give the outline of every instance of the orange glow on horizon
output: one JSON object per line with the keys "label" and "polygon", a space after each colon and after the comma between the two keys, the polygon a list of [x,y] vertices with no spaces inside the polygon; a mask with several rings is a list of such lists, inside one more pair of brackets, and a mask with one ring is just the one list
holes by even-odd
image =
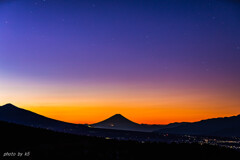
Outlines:
{"label": "orange glow on horizon", "polygon": [[48,84],[44,84],[20,82],[17,83],[9,81],[0,81],[2,86],[0,91],[1,105],[8,103],[11,103],[21,108],[27,109],[50,118],[73,123],[86,123],[90,124],[99,122],[113,115],[118,113],[135,122],[149,124],[166,124],[176,122],[192,122],[210,118],[223,117],[236,115],[240,113],[240,103],[239,98],[240,94],[237,89],[230,89],[225,88],[221,89],[214,87],[199,87],[179,85],[157,86],[132,84],[91,84],[87,83],[79,84],[62,84],[62,85],[53,83]]}
{"label": "orange glow on horizon", "polygon": [[231,113],[224,110],[216,112],[213,110],[193,110],[188,108],[184,109],[180,108],[147,108],[149,109],[143,108],[136,108],[110,107],[27,107],[24,109],[30,110],[34,112],[45,116],[51,118],[58,120],[79,124],[91,124],[99,122],[108,118],[116,114],[121,114],[130,120],[137,123],[142,124],[140,123],[149,124],[167,124],[177,122],[194,122],[205,119],[220,117],[224,117],[236,115],[234,112]]}

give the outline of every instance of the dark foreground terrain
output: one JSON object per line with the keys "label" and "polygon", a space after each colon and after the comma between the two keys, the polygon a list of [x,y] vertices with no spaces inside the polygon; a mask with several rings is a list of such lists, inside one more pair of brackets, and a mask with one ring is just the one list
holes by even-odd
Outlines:
{"label": "dark foreground terrain", "polygon": [[[134,159],[144,159],[148,160],[153,159],[182,159],[201,160],[236,159],[240,159],[240,152],[233,150],[214,146],[194,144],[176,144],[154,143],[142,143],[134,141],[121,141],[102,138],[82,136],[60,133],[43,129],[33,128],[4,122],[0,122],[0,159],[31,159],[35,160],[58,159],[64,159],[68,160],[73,159],[85,160],[92,159],[101,160]],[[23,154],[22,157],[18,156],[18,152]]]}

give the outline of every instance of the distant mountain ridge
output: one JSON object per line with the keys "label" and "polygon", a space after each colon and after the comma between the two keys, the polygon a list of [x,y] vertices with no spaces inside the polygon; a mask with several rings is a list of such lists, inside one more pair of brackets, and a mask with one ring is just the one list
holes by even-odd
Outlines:
{"label": "distant mountain ridge", "polygon": [[0,122],[7,122],[13,124],[23,125],[28,127],[41,128],[59,132],[61,132],[73,134],[90,136],[103,137],[111,139],[129,140],[144,141],[156,141],[156,138],[154,138],[158,135],[155,133],[140,132],[124,130],[101,129],[99,128],[89,128],[89,126],[84,126],[86,125],[68,123],[52,119],[35,113],[24,109],[19,108],[11,104],[5,104],[7,105],[0,106]]}
{"label": "distant mountain ridge", "polygon": [[[38,114],[18,107],[10,103],[7,104],[2,106],[0,106],[0,121],[4,121],[23,125],[28,126],[39,128],[44,128],[57,131],[63,132],[67,132],[79,134],[82,132],[86,133],[85,131],[89,130],[88,126],[86,125],[78,124],[74,124],[61,121],[49,118]],[[89,125],[94,128],[109,129],[121,130],[132,131],[146,132],[150,132],[163,128],[173,127],[181,125],[181,123],[174,123],[166,125],[155,125],[139,124],[131,121],[120,114],[115,114],[115,115],[105,120],[95,124]]]}
{"label": "distant mountain ridge", "polygon": [[142,140],[142,139],[146,140],[146,137],[154,137],[156,133],[151,133],[135,132],[127,130],[117,130],[107,129],[95,128],[91,128],[88,126],[80,124],[76,124],[68,123],[52,119],[24,109],[19,108],[11,104],[5,104],[7,105],[0,106],[0,121],[4,121],[6,122],[13,123],[21,125],[28,126],[36,128],[41,128],[55,131],[60,132],[82,135],[92,136],[114,138],[121,139]]}
{"label": "distant mountain ridge", "polygon": [[20,124],[22,125],[29,126],[37,128],[43,128],[58,131],[63,132],[67,132],[81,134],[79,133],[83,132],[88,129],[88,127],[81,125],[74,124],[60,121],[49,118],[46,117],[27,110],[19,108],[9,103],[0,107],[0,121],[4,121],[12,123]]}
{"label": "distant mountain ridge", "polygon": [[235,136],[240,137],[240,115],[238,115],[236,116],[227,117],[221,118],[215,118],[211,119],[203,120],[196,122],[183,124],[179,126],[171,128],[163,128],[156,131],[156,132],[160,133],[179,134],[199,135],[203,135],[220,136]]}
{"label": "distant mountain ridge", "polygon": [[[139,124],[131,121],[120,114],[117,114],[103,121],[87,126],[79,124],[66,123],[66,122],[55,120],[24,109],[19,108],[11,104],[7,104],[0,107],[0,121],[14,123],[37,128],[43,128],[60,132],[72,133],[75,134],[103,136],[110,135],[122,135],[119,133],[128,134],[127,132],[121,132],[117,130],[127,131],[148,132],[176,134],[200,135],[217,136],[235,136],[240,137],[240,115],[236,116],[221,118],[217,118],[209,119],[191,123],[186,122],[180,123],[171,123],[167,125],[155,125]],[[108,130],[111,129],[112,131]]]}

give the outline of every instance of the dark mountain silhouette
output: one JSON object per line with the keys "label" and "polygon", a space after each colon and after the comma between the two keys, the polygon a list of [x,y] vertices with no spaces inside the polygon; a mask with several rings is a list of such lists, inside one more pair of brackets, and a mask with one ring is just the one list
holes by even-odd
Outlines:
{"label": "dark mountain silhouette", "polygon": [[84,160],[99,159],[110,160],[114,159],[123,160],[134,160],[132,159],[141,160],[163,159],[174,160],[179,159],[190,160],[195,159],[193,160],[230,159],[235,159],[240,156],[238,151],[233,150],[221,147],[195,144],[182,144],[150,143],[140,143],[136,141],[126,141],[112,140],[101,138],[75,135],[56,132],[44,129],[36,128],[3,122],[0,121],[0,126],[1,130],[0,135],[0,155],[3,156],[7,152],[16,152],[27,153],[28,156],[23,155],[23,157],[1,157],[1,159],[29,159],[34,160],[57,159],[72,160],[79,159]]}
{"label": "dark mountain silhouette", "polygon": [[136,131],[147,132],[151,132],[158,129],[165,127],[167,126],[165,125],[152,125],[140,124],[133,122],[130,120],[126,118],[120,114],[115,114],[115,115],[105,120],[98,123],[96,123],[89,126],[91,126],[95,128],[113,129],[118,130],[123,130]]}
{"label": "dark mountain silhouette", "polygon": [[32,127],[49,129],[51,130],[63,132],[74,133],[80,134],[85,132],[88,128],[88,127],[81,125],[73,124],[60,121],[49,118],[46,117],[27,110],[19,108],[11,104],[7,104],[0,107],[0,121],[4,121],[14,123]]}
{"label": "dark mountain silhouette", "polygon": [[[153,125],[139,124],[132,121],[119,114],[117,114],[101,122],[91,125],[92,129],[84,125],[68,123],[52,119],[35,113],[24,109],[19,108],[11,104],[7,104],[0,107],[0,121],[4,121],[33,127],[38,128],[43,128],[55,131],[75,134],[96,136],[117,138],[122,139],[134,139],[139,140],[146,139],[142,137],[152,137],[153,140],[156,135],[148,134],[144,134],[139,132],[150,132],[155,131],[158,133],[181,134],[201,135],[220,136],[236,136],[240,137],[240,115],[231,117],[209,119],[193,123],[173,123],[166,125]],[[122,129],[124,131],[118,131]]]}
{"label": "dark mountain silhouette", "polygon": [[95,124],[93,124],[90,126],[97,128],[104,128],[111,129],[128,130],[138,130],[139,128],[139,124],[133,122],[129,120],[120,114],[115,114],[115,115],[105,120]]}
{"label": "dark mountain silhouette", "polygon": [[0,121],[3,121],[32,127],[37,128],[42,128],[59,132],[72,133],[70,134],[84,135],[102,137],[107,137],[113,139],[129,140],[144,141],[148,140],[149,141],[157,141],[159,140],[159,136],[155,133],[149,133],[133,131],[115,130],[96,128],[90,128],[87,126],[79,124],[76,124],[68,123],[52,119],[35,113],[24,109],[19,108],[11,104],[7,104],[5,105],[0,107]]}
{"label": "dark mountain silhouette", "polygon": [[236,136],[240,137],[240,115],[236,116],[220,118],[216,118],[204,120],[198,122],[190,123],[183,124],[179,126],[171,128],[163,128],[158,130],[157,132],[160,133],[180,134],[200,135],[222,136]]}
{"label": "dark mountain silhouette", "polygon": [[[15,105],[9,103],[0,107],[0,121],[4,121],[23,125],[28,126],[39,128],[43,128],[61,132],[64,132],[78,134],[88,134],[95,135],[99,134],[102,135],[108,131],[104,130],[94,130],[94,131],[87,126],[86,125],[76,124],[69,123],[57,120],[52,119],[35,113],[15,106]],[[110,129],[121,130],[134,131],[147,132],[151,132],[164,127],[166,128],[180,125],[180,123],[175,123],[167,125],[151,125],[141,124],[135,123],[129,120],[120,114],[116,114],[108,119],[98,123],[91,125],[91,126],[95,128]]]}

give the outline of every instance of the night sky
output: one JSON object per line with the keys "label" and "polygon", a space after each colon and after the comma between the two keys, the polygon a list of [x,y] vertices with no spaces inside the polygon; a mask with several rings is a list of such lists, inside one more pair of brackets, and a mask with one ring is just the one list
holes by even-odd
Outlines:
{"label": "night sky", "polygon": [[215,117],[236,115],[240,113],[240,1],[234,0],[100,0],[0,0],[0,104],[11,103],[50,117],[74,123],[93,123],[108,117],[116,113],[120,113],[133,120],[140,123],[168,123],[178,121],[193,121]]}

